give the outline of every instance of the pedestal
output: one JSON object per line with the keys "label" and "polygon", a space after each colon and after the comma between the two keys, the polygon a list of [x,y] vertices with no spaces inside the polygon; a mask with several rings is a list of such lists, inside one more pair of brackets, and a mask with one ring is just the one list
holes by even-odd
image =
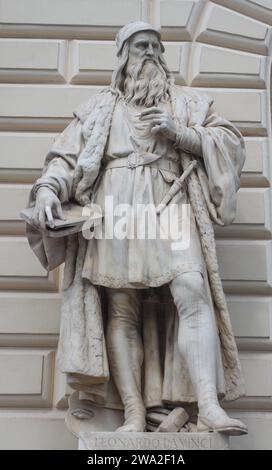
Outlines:
{"label": "pedestal", "polygon": [[158,432],[128,433],[106,432],[92,432],[86,433],[82,432],[79,436],[79,449],[82,450],[165,450],[229,450],[229,437],[221,433],[188,433],[184,432],[178,433],[162,433]]}

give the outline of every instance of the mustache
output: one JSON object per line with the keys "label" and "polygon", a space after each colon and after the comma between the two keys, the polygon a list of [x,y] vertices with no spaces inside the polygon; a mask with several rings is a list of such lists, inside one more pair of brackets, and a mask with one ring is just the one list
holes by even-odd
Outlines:
{"label": "mustache", "polygon": [[154,58],[145,57],[141,59],[139,59],[133,63],[127,65],[126,69],[126,73],[127,77],[130,77],[135,80],[143,79],[143,72],[144,72],[148,71],[150,75],[150,78],[160,70],[162,73],[162,69],[158,60]]}
{"label": "mustache", "polygon": [[143,65],[147,62],[151,62],[150,61],[156,64],[157,66],[158,64],[158,60],[155,58],[149,57],[145,57],[142,59]]}

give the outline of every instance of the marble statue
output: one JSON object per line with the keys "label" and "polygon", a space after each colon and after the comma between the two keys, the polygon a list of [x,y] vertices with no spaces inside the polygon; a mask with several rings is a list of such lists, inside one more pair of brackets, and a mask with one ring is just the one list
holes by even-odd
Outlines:
{"label": "marble statue", "polygon": [[[55,140],[46,158],[42,175],[35,183],[31,191],[29,205],[34,208],[33,226],[27,225],[28,241],[43,266],[49,271],[65,262],[61,294],[61,323],[57,359],[58,367],[66,374],[69,385],[78,393],[79,405],[73,412],[76,419],[90,418],[93,409],[123,410],[123,423],[116,430],[120,432],[142,432],[146,430],[146,414],[156,410],[198,405],[197,431],[218,431],[231,435],[247,434],[246,426],[239,420],[230,418],[221,406],[223,401],[234,400],[244,395],[244,385],[239,358],[218,270],[214,236],[213,223],[223,226],[231,223],[235,217],[236,195],[245,158],[244,142],[238,128],[216,113],[211,96],[189,87],[176,85],[164,58],[164,49],[159,31],[150,24],[138,21],[125,25],[116,36],[118,63],[110,86],[104,88],[75,110],[73,120]],[[60,238],[48,238],[41,232],[46,222],[54,224],[54,217],[62,218],[62,202],[73,200],[85,207],[94,204],[102,210],[104,216],[99,234],[106,230],[106,199],[111,201],[113,209],[123,206],[152,205],[157,209],[175,182],[184,173],[183,182],[166,207],[174,205],[179,209],[185,204],[189,209],[190,243],[182,249],[173,249],[171,237],[142,237],[116,236],[83,236],[82,232]],[[128,233],[133,232],[134,215],[126,220]],[[164,214],[156,211],[156,219]]]}

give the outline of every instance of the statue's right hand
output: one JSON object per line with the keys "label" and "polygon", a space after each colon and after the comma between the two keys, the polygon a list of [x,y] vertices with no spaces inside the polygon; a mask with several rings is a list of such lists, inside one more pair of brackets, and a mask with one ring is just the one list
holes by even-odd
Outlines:
{"label": "statue's right hand", "polygon": [[33,224],[38,228],[46,229],[46,222],[48,221],[50,226],[54,228],[54,220],[53,216],[64,220],[60,201],[53,191],[46,187],[41,187],[36,194],[36,202],[32,218]]}

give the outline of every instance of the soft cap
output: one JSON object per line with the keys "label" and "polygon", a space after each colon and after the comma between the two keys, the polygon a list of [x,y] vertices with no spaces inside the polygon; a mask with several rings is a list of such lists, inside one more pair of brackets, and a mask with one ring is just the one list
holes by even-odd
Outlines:
{"label": "soft cap", "polygon": [[138,32],[145,31],[150,31],[155,32],[158,36],[160,41],[162,53],[166,50],[161,42],[161,36],[159,30],[147,23],[142,21],[135,21],[127,24],[119,30],[119,31],[116,36],[117,54],[118,57],[121,53],[124,43],[134,34]]}

